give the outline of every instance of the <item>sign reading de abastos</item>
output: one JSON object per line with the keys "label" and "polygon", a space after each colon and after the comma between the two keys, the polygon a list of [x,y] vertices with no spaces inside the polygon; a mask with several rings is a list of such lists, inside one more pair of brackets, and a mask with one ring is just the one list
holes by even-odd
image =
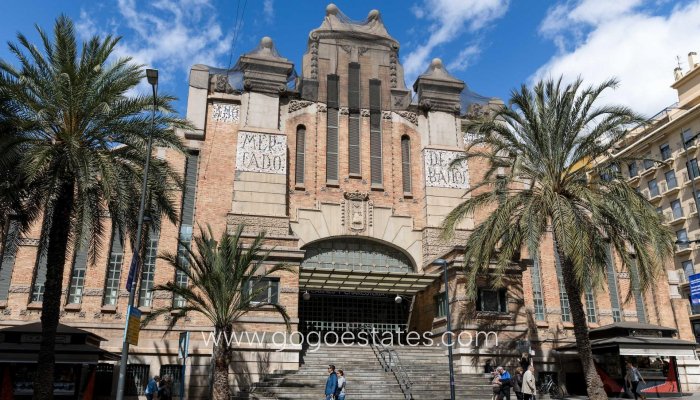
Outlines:
{"label": "sign reading de abastos", "polygon": [[426,184],[429,187],[439,187],[465,189],[469,189],[469,176],[467,162],[463,160],[453,165],[452,164],[455,159],[465,154],[457,151],[426,149],[424,151],[425,174]]}
{"label": "sign reading de abastos", "polygon": [[287,137],[281,135],[240,131],[238,135],[236,166],[237,171],[245,171],[276,174],[286,174]]}

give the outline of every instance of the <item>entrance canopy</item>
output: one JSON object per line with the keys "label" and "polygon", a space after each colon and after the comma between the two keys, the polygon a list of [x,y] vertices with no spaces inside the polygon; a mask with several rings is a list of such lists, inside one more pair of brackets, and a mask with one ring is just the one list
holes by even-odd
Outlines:
{"label": "entrance canopy", "polygon": [[439,274],[432,274],[408,272],[394,272],[390,271],[380,272],[352,270],[341,268],[301,267],[300,271],[299,284],[302,289],[317,290],[370,292],[412,295],[424,289],[440,276]]}
{"label": "entrance canopy", "polygon": [[[105,339],[91,332],[59,323],[57,329],[55,351],[56,363],[95,364],[103,360],[118,360],[119,356],[100,348],[99,343]],[[0,330],[0,362],[33,363],[37,362],[38,353],[42,336],[41,331],[41,321],[24,325],[8,327]]]}
{"label": "entrance canopy", "polygon": [[[697,345],[693,342],[674,338],[676,329],[654,325],[632,322],[619,322],[590,330],[589,335],[591,342],[591,347],[593,352],[613,351],[622,356],[685,357],[696,358],[695,350]],[[556,348],[562,355],[578,355],[577,344],[573,343]]]}
{"label": "entrance canopy", "polygon": [[[695,354],[696,343],[694,342],[670,338],[640,337],[617,337],[619,338],[596,339],[591,341],[591,345],[593,352],[604,350],[617,350],[621,356],[626,356],[683,357],[695,358]],[[579,355],[575,343],[557,348],[560,354],[571,355]]]}

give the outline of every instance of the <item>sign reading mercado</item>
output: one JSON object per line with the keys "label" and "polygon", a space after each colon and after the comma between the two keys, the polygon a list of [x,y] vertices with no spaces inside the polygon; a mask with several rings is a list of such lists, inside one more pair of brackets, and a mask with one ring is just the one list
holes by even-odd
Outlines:
{"label": "sign reading mercado", "polygon": [[453,151],[429,149],[424,149],[424,155],[426,182],[427,187],[438,187],[464,189],[469,189],[469,178],[467,162],[464,160],[452,166],[453,161],[458,157],[462,156],[464,153],[457,151]]}
{"label": "sign reading mercado", "polygon": [[238,137],[236,163],[236,169],[239,171],[245,171],[286,175],[287,136],[281,135],[240,131]]}

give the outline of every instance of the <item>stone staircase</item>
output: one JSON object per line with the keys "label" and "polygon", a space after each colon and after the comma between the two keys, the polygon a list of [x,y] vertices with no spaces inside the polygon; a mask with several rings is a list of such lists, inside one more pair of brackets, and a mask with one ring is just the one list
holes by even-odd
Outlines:
{"label": "stone staircase", "polygon": [[[421,400],[425,399],[434,400],[450,399],[449,374],[448,359],[446,353],[446,348],[431,346],[402,346],[393,348],[399,356],[402,364],[412,383],[412,399]],[[492,399],[492,390],[489,379],[482,374],[466,374],[455,371],[455,394],[457,399],[488,400]],[[515,398],[514,392],[510,395]]]}
{"label": "stone staircase", "polygon": [[298,371],[276,371],[254,386],[249,393],[238,393],[234,399],[280,399],[293,399],[316,400],[323,398],[328,364],[334,364],[336,368],[344,370],[347,381],[346,391],[349,399],[366,400],[404,400],[404,396],[392,372],[384,372],[374,352],[371,347],[358,345],[348,346],[324,346],[313,352],[313,347],[304,353],[302,363]]}
{"label": "stone staircase", "polygon": [[[237,400],[248,399],[271,400],[297,399],[312,400],[322,399],[327,375],[327,365],[331,363],[344,370],[347,381],[346,393],[350,400],[406,400],[393,373],[384,371],[372,347],[356,345],[350,346],[323,346],[315,351],[308,350],[302,357],[302,363],[298,371],[276,371],[254,385],[249,392],[239,392],[233,399]],[[394,347],[412,383],[412,398],[416,400],[441,400],[450,398],[449,373],[445,349],[425,346],[411,347]],[[455,373],[456,398],[462,398],[491,400],[491,390],[489,379],[480,374],[467,374]]]}

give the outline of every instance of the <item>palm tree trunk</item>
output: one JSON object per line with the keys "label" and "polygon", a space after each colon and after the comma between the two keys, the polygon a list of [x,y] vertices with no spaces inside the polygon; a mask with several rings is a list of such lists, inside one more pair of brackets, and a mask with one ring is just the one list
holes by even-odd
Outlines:
{"label": "palm tree trunk", "polygon": [[213,400],[230,400],[229,374],[230,348],[229,342],[232,332],[232,328],[228,326],[223,328],[219,327],[215,327],[215,336],[218,340],[214,346],[214,362],[213,385]]}
{"label": "palm tree trunk", "polygon": [[570,260],[564,256],[563,252],[557,247],[556,250],[561,261],[561,265],[564,284],[567,293],[574,329],[576,343],[585,379],[588,395],[590,400],[607,400],[607,396],[604,390],[602,381],[598,374],[594,364],[589,336],[588,323],[582,300],[582,293],[574,273],[573,266]]}
{"label": "palm tree trunk", "polygon": [[62,291],[62,282],[66,258],[67,243],[70,231],[70,218],[73,207],[73,194],[74,188],[72,180],[61,184],[53,209],[52,219],[50,225],[47,251],[45,288],[43,297],[41,318],[42,328],[42,334],[36,374],[34,382],[34,400],[49,400],[53,398],[53,392],[56,332],[60,313],[60,303]]}

